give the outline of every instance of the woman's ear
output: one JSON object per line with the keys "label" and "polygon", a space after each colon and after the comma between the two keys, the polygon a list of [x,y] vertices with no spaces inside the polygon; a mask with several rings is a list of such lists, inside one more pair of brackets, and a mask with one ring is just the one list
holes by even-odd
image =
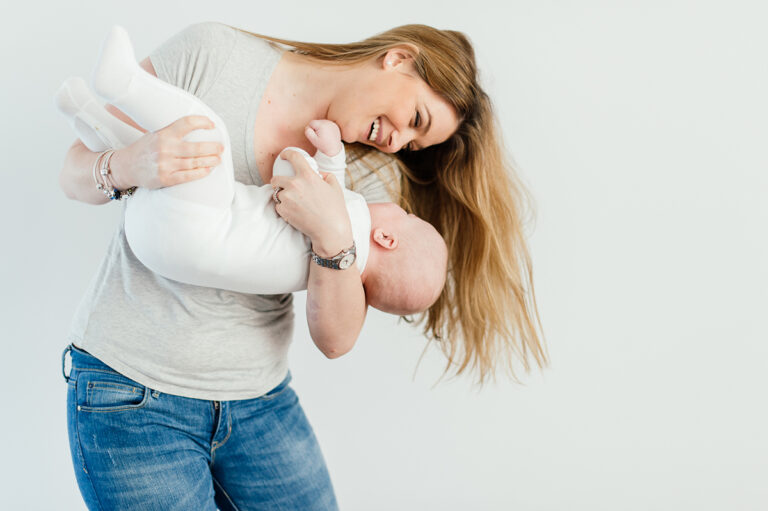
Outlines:
{"label": "woman's ear", "polygon": [[384,55],[382,62],[383,69],[387,70],[396,69],[400,66],[408,63],[412,64],[415,56],[419,54],[418,48],[414,45],[407,43],[403,43],[402,45],[389,49]]}
{"label": "woman's ear", "polygon": [[397,236],[393,233],[385,231],[380,228],[376,228],[373,232],[372,238],[376,244],[385,249],[390,250],[397,248],[398,244],[398,240]]}

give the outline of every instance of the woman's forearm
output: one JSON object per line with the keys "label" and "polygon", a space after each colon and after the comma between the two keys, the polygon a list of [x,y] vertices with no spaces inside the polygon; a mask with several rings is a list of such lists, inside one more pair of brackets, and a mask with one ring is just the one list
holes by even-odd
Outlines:
{"label": "woman's forearm", "polygon": [[[109,198],[100,190],[96,186],[93,175],[93,166],[99,154],[88,149],[81,140],[77,139],[70,148],[66,156],[59,178],[60,186],[68,198],[91,204],[98,205],[110,202]],[[117,149],[110,160],[111,180],[120,189],[126,189],[135,184],[126,182],[127,176],[125,165],[121,165],[123,158],[123,150]],[[125,122],[141,131],[145,131],[137,126],[130,118],[111,105],[106,105],[106,109],[121,121]]]}
{"label": "woman's forearm", "polygon": [[98,154],[91,151],[78,139],[71,147],[66,155],[59,179],[60,186],[68,198],[87,203],[97,205],[109,202],[109,198],[101,191],[97,189],[92,176],[92,168]]}
{"label": "woman's forearm", "polygon": [[359,273],[354,266],[346,270],[338,270],[322,267],[310,261],[310,269],[307,288],[307,301],[306,312],[311,337],[318,348],[328,358],[340,357],[352,349],[361,331],[365,318],[367,309],[364,291]]}
{"label": "woman's forearm", "polygon": [[[331,258],[352,244],[353,232],[341,185],[332,174],[326,174],[321,178],[309,165],[302,155],[295,151],[287,151],[281,156],[289,161],[296,172],[296,176],[273,176],[271,183],[277,190],[275,211],[292,226],[310,238],[313,250],[322,258]],[[356,267],[340,270],[322,267],[311,261],[307,286],[307,319],[311,336],[318,349],[329,358],[336,358],[350,351],[358,338],[365,318],[367,306],[361,279]]]}

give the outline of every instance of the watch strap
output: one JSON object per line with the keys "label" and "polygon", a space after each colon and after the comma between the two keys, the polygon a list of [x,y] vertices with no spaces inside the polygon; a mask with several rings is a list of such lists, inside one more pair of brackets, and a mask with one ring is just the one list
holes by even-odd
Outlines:
{"label": "watch strap", "polygon": [[344,268],[340,268],[340,263],[346,256],[353,255],[353,262],[356,255],[356,244],[353,242],[352,246],[343,250],[331,258],[324,258],[315,253],[314,250],[310,249],[311,260],[320,266],[335,269],[345,269],[351,265]]}

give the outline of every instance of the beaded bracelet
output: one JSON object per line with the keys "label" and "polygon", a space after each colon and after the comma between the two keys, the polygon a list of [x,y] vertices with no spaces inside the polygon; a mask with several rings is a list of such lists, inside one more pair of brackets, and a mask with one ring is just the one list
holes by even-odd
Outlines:
{"label": "beaded bracelet", "polygon": [[[111,180],[111,170],[109,164],[115,150],[110,149],[104,151],[99,154],[94,162],[92,172],[97,189],[102,191],[110,200],[121,200],[129,197],[133,195],[137,189],[136,185],[125,190],[120,190],[114,186]],[[96,171],[98,167],[99,173],[103,179],[103,183],[98,180]],[[103,160],[104,162],[101,166],[100,163]]]}

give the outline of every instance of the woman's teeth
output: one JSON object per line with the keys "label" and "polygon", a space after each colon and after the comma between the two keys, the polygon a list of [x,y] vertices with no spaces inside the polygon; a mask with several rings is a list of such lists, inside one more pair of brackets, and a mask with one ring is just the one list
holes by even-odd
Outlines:
{"label": "woman's teeth", "polygon": [[379,118],[376,118],[372,124],[372,129],[369,137],[369,141],[371,141],[375,142],[377,138],[380,126],[380,123]]}

